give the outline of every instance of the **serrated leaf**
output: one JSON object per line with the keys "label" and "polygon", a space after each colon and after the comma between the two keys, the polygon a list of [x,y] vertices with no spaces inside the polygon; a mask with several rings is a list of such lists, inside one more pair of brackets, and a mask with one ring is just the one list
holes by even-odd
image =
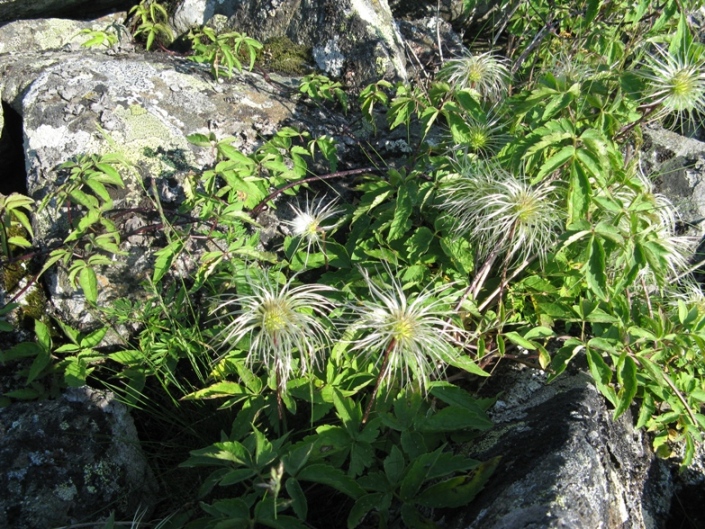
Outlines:
{"label": "serrated leaf", "polygon": [[51,333],[48,327],[44,323],[39,320],[35,320],[34,325],[34,329],[37,340],[37,344],[46,352],[50,352],[52,348],[52,344]]}
{"label": "serrated leaf", "polygon": [[536,345],[532,342],[526,339],[517,333],[517,332],[512,331],[504,333],[504,337],[510,340],[514,344],[529,350],[536,350]]}
{"label": "serrated leaf", "polygon": [[571,174],[568,193],[568,223],[578,223],[587,219],[591,191],[589,179],[584,170],[577,164],[571,165]]}
{"label": "serrated leaf", "polygon": [[617,379],[621,387],[617,396],[619,402],[614,411],[613,418],[616,419],[629,408],[637,392],[638,387],[637,376],[637,369],[636,364],[632,358],[624,352],[618,364],[617,375]]}
{"label": "serrated leaf", "polygon": [[608,301],[607,285],[606,264],[605,251],[601,241],[594,236],[591,241],[588,260],[585,266],[585,275],[588,286],[592,292],[596,294],[601,300]]}
{"label": "serrated leaf", "polygon": [[389,236],[390,241],[396,240],[406,234],[412,224],[409,219],[413,209],[412,199],[405,185],[398,189],[397,194],[393,219],[390,227]]}
{"label": "serrated leaf", "polygon": [[166,247],[161,249],[155,253],[156,258],[154,267],[153,282],[157,283],[167,274],[176,255],[180,252],[183,247],[183,244],[181,240],[175,240]]}
{"label": "serrated leaf", "polygon": [[301,486],[297,479],[293,478],[288,478],[285,483],[285,488],[292,501],[292,508],[297,517],[302,520],[306,520],[308,509],[307,499]]}
{"label": "serrated leaf", "polygon": [[70,387],[80,387],[86,384],[87,372],[87,366],[83,360],[76,358],[69,358],[64,368],[64,382]]}
{"label": "serrated leaf", "polygon": [[98,285],[96,273],[92,268],[86,266],[81,269],[79,273],[79,284],[83,291],[85,297],[88,302],[96,305],[98,296]]}
{"label": "serrated leaf", "polygon": [[550,174],[560,167],[575,155],[575,147],[571,145],[565,147],[549,158],[541,167],[538,173],[532,182],[540,182],[545,176]]}
{"label": "serrated leaf", "polygon": [[[243,390],[241,385],[231,381],[223,381],[213,384],[208,387],[189,394],[183,397],[186,400],[194,400],[218,398],[236,396],[244,396],[249,394]],[[126,358],[120,357],[121,360],[126,360],[130,361],[134,358],[130,356]]]}
{"label": "serrated leaf", "polygon": [[41,347],[37,349],[37,355],[34,359],[30,367],[26,383],[28,385],[41,375],[44,370],[51,362],[51,354],[50,350]]}
{"label": "serrated leaf", "polygon": [[32,244],[24,237],[18,236],[12,236],[7,239],[8,244],[23,248],[31,248]]}
{"label": "serrated leaf", "polygon": [[612,379],[613,373],[611,369],[605,362],[600,353],[588,347],[587,352],[588,365],[592,376],[599,391],[616,407],[619,403],[614,389],[609,385]]}
{"label": "serrated leaf", "polygon": [[309,481],[326,485],[331,487],[349,496],[354,499],[358,499],[364,495],[365,491],[351,478],[346,475],[339,469],[329,465],[321,463],[308,466],[301,470],[297,476],[300,481]]}
{"label": "serrated leaf", "polygon": [[393,445],[389,455],[388,455],[383,462],[383,466],[387,479],[391,485],[395,486],[399,481],[404,473],[405,467],[405,461],[404,456],[400,449],[395,445]]}
{"label": "serrated leaf", "polygon": [[108,329],[107,327],[102,327],[92,332],[80,340],[80,347],[84,349],[89,349],[98,346],[104,337],[107,333]]}
{"label": "serrated leaf", "polygon": [[355,529],[364,519],[367,514],[374,509],[380,509],[384,508],[386,494],[379,492],[365,494],[357,499],[350,512],[347,519],[347,529]]}

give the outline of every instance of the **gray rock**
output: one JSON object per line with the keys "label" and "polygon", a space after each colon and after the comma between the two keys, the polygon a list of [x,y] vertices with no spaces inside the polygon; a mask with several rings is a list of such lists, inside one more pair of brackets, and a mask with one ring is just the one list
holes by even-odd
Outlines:
{"label": "gray rock", "polygon": [[687,138],[658,126],[651,126],[644,129],[645,142],[642,148],[642,171],[656,181],[658,190],[669,198],[676,207],[685,222],[694,222],[705,218],[705,143],[691,138]]}
{"label": "gray rock", "polygon": [[0,27],[0,54],[7,53],[23,53],[31,51],[55,50],[65,48],[78,48],[89,38],[80,32],[85,29],[96,30],[111,30],[126,43],[132,40],[127,29],[122,24],[126,16],[125,12],[113,14],[91,21],[81,21],[61,19],[18,20]]}
{"label": "gray rock", "polygon": [[118,11],[127,9],[136,2],[128,0],[34,0],[30,1],[24,0],[0,0],[0,25],[4,22],[21,19],[60,17],[88,18],[94,16],[100,16],[113,10]]}
{"label": "gray rock", "polygon": [[565,374],[550,385],[544,385],[544,377],[539,371],[513,369],[491,382],[504,391],[490,413],[496,426],[477,441],[472,455],[482,460],[500,455],[503,459],[486,487],[462,515],[450,526],[467,529],[556,529],[561,528],[580,529],[655,529],[663,526],[669,511],[673,485],[670,472],[655,459],[649,447],[649,441],[642,433],[633,429],[631,415],[627,412],[616,422],[612,420],[611,413],[585,373]]}
{"label": "gray rock", "polygon": [[228,24],[232,29],[243,32],[261,41],[286,35],[295,43],[311,46],[318,67],[329,75],[336,77],[342,76],[352,85],[362,85],[382,78],[393,79],[406,79],[405,57],[402,40],[399,35],[386,0],[318,0],[311,2],[302,2],[295,0],[184,0],[178,4],[171,21],[179,34],[203,24],[217,14],[230,17]]}
{"label": "gray rock", "polygon": [[24,403],[18,402],[0,410],[0,499],[0,527],[16,529],[44,529],[77,523],[94,522],[114,511],[119,519],[131,519],[139,509],[151,509],[155,504],[157,485],[140,449],[136,430],[126,408],[109,393],[83,387],[69,390],[58,400]]}
{"label": "gray rock", "polygon": [[[80,52],[50,52],[0,55],[0,68],[5,72],[0,84],[0,95],[22,118],[28,194],[39,200],[61,183],[63,175],[57,166],[81,154],[119,153],[133,164],[133,169],[123,168],[122,174],[128,188],[115,194],[115,207],[132,208],[144,205],[153,181],[164,207],[178,206],[180,184],[190,171],[200,171],[214,163],[213,150],[194,147],[185,139],[188,134],[215,132],[218,137],[235,136],[237,148],[253,149],[263,137],[273,133],[294,117],[296,106],[282,77],[279,84],[268,83],[259,76],[244,73],[229,80],[214,82],[207,68],[184,59],[175,59],[159,54],[123,54],[111,55]],[[111,300],[134,292],[142,280],[151,274],[153,238],[147,238],[138,245],[127,239],[124,246],[129,255],[98,275],[101,291],[98,304],[108,305]],[[83,298],[68,281],[66,271],[60,269],[47,277],[53,304],[70,324],[86,330],[93,320]],[[46,249],[67,236],[67,216],[59,203],[54,205],[35,217],[35,242]],[[197,258],[183,267],[186,272],[197,263]]]}

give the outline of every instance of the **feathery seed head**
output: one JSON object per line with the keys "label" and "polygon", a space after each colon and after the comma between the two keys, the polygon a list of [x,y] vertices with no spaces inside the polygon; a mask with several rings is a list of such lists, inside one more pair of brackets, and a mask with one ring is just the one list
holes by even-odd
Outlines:
{"label": "feathery seed head", "polygon": [[387,270],[389,277],[388,285],[380,286],[369,275],[367,271],[361,269],[370,293],[370,298],[350,308],[357,317],[351,328],[361,335],[352,344],[351,350],[360,352],[366,359],[373,359],[378,364],[388,353],[388,362],[381,377],[388,386],[397,381],[403,386],[416,382],[425,393],[430,381],[444,370],[449,360],[458,355],[458,348],[468,333],[452,321],[455,316],[449,291],[450,285],[427,289],[417,294],[407,296],[398,280]]}
{"label": "feathery seed head", "polygon": [[445,63],[439,74],[440,78],[445,80],[458,90],[470,90],[478,94],[480,98],[496,101],[507,91],[510,77],[507,60],[489,52],[477,54],[467,53],[462,57],[450,60]]}
{"label": "feathery seed head", "polygon": [[440,193],[444,201],[440,207],[446,210],[455,220],[455,230],[459,236],[470,236],[478,243],[480,256],[484,257],[500,246],[502,253],[514,258],[523,259],[535,254],[542,258],[553,243],[555,234],[561,223],[554,187],[545,182],[533,187],[525,176],[517,176],[491,163],[476,163],[462,167],[462,173],[446,182]]}
{"label": "feathery seed head", "polygon": [[[295,215],[294,219],[286,222],[290,229],[293,236],[300,238],[301,242],[305,241],[307,253],[310,253],[313,247],[317,247],[318,251],[323,251],[323,242],[326,234],[332,231],[338,227],[343,220],[339,218],[342,213],[342,208],[336,207],[337,198],[326,202],[324,198],[310,202],[307,200],[304,210],[292,205],[290,205]],[[338,221],[334,221],[337,217]]]}
{"label": "feathery seed head", "polygon": [[678,54],[672,54],[658,46],[655,53],[648,58],[640,75],[647,80],[647,93],[645,99],[645,104],[662,106],[662,110],[656,114],[660,117],[664,117],[669,114],[675,114],[679,117],[687,117],[693,120],[693,113],[705,113],[705,57],[701,49],[693,46],[689,50]]}
{"label": "feathery seed head", "polygon": [[330,343],[328,320],[334,304],[324,295],[334,290],[324,285],[304,285],[292,287],[292,279],[283,285],[276,285],[264,274],[251,277],[253,294],[230,296],[214,310],[219,313],[218,319],[228,321],[220,336],[223,349],[234,350],[240,341],[249,337],[251,343],[246,360],[251,364],[259,363],[269,369],[275,369],[279,376],[279,383],[282,390],[294,372],[295,358],[299,358],[299,369],[302,374],[317,364],[321,351]]}

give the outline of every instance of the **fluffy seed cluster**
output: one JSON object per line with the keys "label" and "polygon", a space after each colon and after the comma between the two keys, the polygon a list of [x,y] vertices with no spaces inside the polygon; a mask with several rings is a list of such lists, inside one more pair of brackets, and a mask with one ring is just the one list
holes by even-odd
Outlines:
{"label": "fluffy seed cluster", "polygon": [[451,85],[459,90],[470,90],[476,92],[481,99],[497,101],[506,93],[510,77],[507,60],[489,52],[477,54],[468,53],[461,57],[447,61],[444,65],[439,75]]}
{"label": "fluffy seed cluster", "polygon": [[660,115],[676,114],[680,117],[692,118],[694,113],[703,113],[705,109],[705,58],[701,48],[693,46],[682,53],[674,54],[657,47],[656,52],[647,59],[640,74],[647,80],[648,87],[644,103],[651,105],[661,105]]}
{"label": "fluffy seed cluster", "polygon": [[474,163],[462,168],[462,172],[445,183],[441,193],[443,200],[441,207],[455,219],[455,229],[459,236],[467,236],[477,243],[482,258],[497,249],[512,258],[523,259],[535,254],[542,258],[552,246],[561,221],[553,185],[545,182],[535,186],[531,185],[526,177],[515,175],[491,163]]}
{"label": "fluffy seed cluster", "polygon": [[458,349],[467,332],[453,322],[454,314],[448,286],[427,289],[418,294],[407,296],[398,280],[390,274],[388,284],[379,286],[366,272],[362,271],[370,293],[370,298],[352,307],[356,319],[352,327],[361,336],[352,343],[351,351],[358,351],[370,361],[379,364],[388,356],[381,378],[387,386],[399,381],[402,387],[415,383],[424,393],[429,383],[443,372],[450,360],[458,354]]}
{"label": "fluffy seed cluster", "polygon": [[291,280],[283,285],[274,284],[266,275],[252,276],[251,286],[252,294],[230,296],[214,310],[221,320],[230,320],[219,337],[224,348],[232,350],[245,338],[249,338],[250,344],[247,359],[249,364],[260,364],[276,370],[281,388],[285,387],[295,370],[295,359],[299,359],[298,371],[303,374],[318,362],[320,354],[330,342],[328,327],[323,323],[330,322],[328,317],[333,308],[331,301],[325,296],[334,290],[324,285],[302,285],[293,287]]}
{"label": "fluffy seed cluster", "polygon": [[306,243],[306,252],[309,253],[314,249],[320,251],[324,251],[323,247],[325,236],[339,226],[341,222],[342,209],[337,206],[337,199],[328,201],[324,198],[310,202],[307,200],[303,209],[293,205],[291,207],[295,216],[291,221],[287,221],[286,224],[290,229],[293,236],[300,238],[300,244]]}

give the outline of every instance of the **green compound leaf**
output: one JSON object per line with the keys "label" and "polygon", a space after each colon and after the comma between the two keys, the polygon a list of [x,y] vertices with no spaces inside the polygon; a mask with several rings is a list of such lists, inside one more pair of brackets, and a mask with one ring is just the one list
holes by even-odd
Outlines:
{"label": "green compound leaf", "polygon": [[468,505],[482,489],[499,464],[501,457],[496,457],[479,465],[476,469],[466,475],[451,478],[432,485],[424,490],[415,498],[415,502],[422,506],[432,508],[455,508]]}

